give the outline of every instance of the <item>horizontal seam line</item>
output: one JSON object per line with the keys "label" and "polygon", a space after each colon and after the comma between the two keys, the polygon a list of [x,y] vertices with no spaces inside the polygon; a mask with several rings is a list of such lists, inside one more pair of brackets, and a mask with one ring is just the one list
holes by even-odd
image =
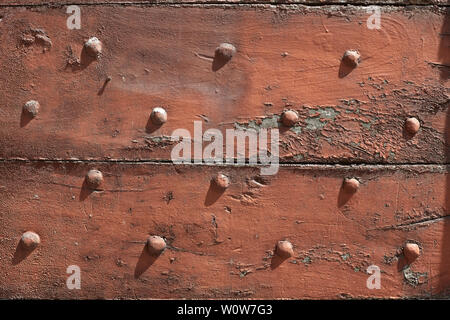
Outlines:
{"label": "horizontal seam line", "polygon": [[198,5],[213,6],[254,6],[267,5],[278,6],[301,5],[307,7],[342,6],[359,6],[364,7],[373,6],[386,7],[384,6],[399,7],[450,7],[450,4],[438,3],[418,4],[396,3],[359,2],[354,3],[344,2],[346,3],[330,2],[311,3],[299,2],[287,2],[283,3],[277,2],[205,2],[198,1],[192,2],[134,2],[118,1],[116,2],[82,3],[73,2],[61,3],[52,2],[36,4],[0,4],[0,8],[5,8],[9,7],[13,8],[28,7],[60,7],[73,5],[82,6],[111,6],[115,5],[126,6],[146,6],[150,7],[177,6],[194,6]]}
{"label": "horizontal seam line", "polygon": [[318,162],[288,162],[284,161],[280,162],[273,162],[268,164],[258,163],[253,164],[247,163],[242,164],[236,163],[226,163],[225,161],[222,163],[205,163],[207,162],[196,163],[192,161],[184,163],[175,163],[171,160],[154,160],[150,159],[146,160],[135,160],[127,159],[129,160],[115,159],[38,159],[0,159],[0,163],[9,162],[37,162],[60,163],[122,163],[127,164],[142,163],[157,164],[192,165],[224,166],[230,165],[235,166],[266,166],[275,164],[282,165],[298,165],[321,166],[379,166],[383,167],[392,166],[446,166],[450,165],[450,162],[438,163],[378,163],[356,162],[338,162],[334,163]]}

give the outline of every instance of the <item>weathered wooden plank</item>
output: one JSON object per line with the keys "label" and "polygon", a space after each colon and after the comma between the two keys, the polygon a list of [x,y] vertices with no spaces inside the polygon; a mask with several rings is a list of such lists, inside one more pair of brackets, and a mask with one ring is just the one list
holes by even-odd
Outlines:
{"label": "weathered wooden plank", "polygon": [[[381,30],[369,30],[365,24],[369,16],[364,8],[304,7],[265,8],[248,6],[224,7],[116,7],[95,6],[83,11],[81,30],[67,30],[65,8],[35,9],[4,8],[1,24],[0,78],[2,101],[0,123],[0,158],[89,159],[169,159],[173,144],[169,140],[174,129],[185,128],[193,135],[193,121],[203,121],[203,129],[252,128],[279,126],[278,117],[287,108],[299,112],[299,124],[290,129],[280,128],[280,161],[332,163],[345,162],[398,163],[445,163],[450,151],[445,145],[445,121],[449,103],[448,76],[443,65],[448,64],[448,17],[443,9],[417,7],[413,9],[383,8]],[[238,53],[218,70],[212,71],[214,51],[221,42],[232,42]],[[355,70],[340,78],[342,53],[351,48],[361,51],[363,61]],[[96,35],[105,45],[100,61],[91,61],[82,51],[84,40]],[[149,124],[149,114],[155,106],[163,106],[168,112],[168,122],[156,131]],[[30,121],[22,115],[22,105],[33,98],[42,104],[38,116]],[[423,126],[413,138],[404,135],[404,120],[411,115],[417,117]],[[34,38],[40,32],[52,41]],[[105,85],[108,75],[113,79]]]}
{"label": "weathered wooden plank", "polygon": [[[444,293],[450,284],[448,276],[450,249],[448,240],[450,232],[449,222],[448,166],[283,166],[277,176],[261,177],[258,167],[181,166],[154,164],[47,162],[1,162],[0,167],[1,182],[0,189],[0,262],[0,298],[7,298],[259,298],[322,298],[427,297]],[[152,263],[143,252],[148,234],[164,236],[168,244],[167,250]],[[27,256],[16,251],[22,233],[29,230],[39,233],[41,244]],[[278,265],[271,258],[276,241],[287,239],[294,244],[294,256]],[[415,241],[421,248],[421,256],[403,271],[401,249],[407,241]],[[103,171],[104,184],[93,193],[82,187],[85,173],[93,167]],[[81,290],[67,290],[66,285],[66,269],[70,264],[81,267]],[[368,290],[366,268],[376,264],[381,270],[381,290]],[[210,178],[220,171],[231,178],[231,186],[221,194],[210,187]],[[358,192],[349,198],[341,189],[343,177],[357,177],[362,182]]]}

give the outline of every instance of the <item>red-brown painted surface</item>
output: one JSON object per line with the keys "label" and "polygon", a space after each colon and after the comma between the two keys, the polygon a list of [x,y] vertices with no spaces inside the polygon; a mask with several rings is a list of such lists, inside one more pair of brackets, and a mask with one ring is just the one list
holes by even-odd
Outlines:
{"label": "red-brown painted surface", "polygon": [[[295,7],[281,8],[237,7],[233,8],[92,6],[82,10],[82,29],[67,30],[65,8],[41,8],[37,10],[5,9],[1,24],[1,50],[2,116],[0,120],[1,158],[52,159],[169,159],[173,144],[169,139],[175,129],[184,128],[193,133],[193,121],[201,121],[204,129],[250,128],[279,127],[278,117],[288,108],[298,112],[300,121],[292,128],[281,127],[280,158],[288,162],[444,163],[449,154],[444,137],[446,111],[448,107],[448,83],[440,78],[442,55],[440,30],[446,16],[444,8],[418,7],[411,12],[400,8],[388,8],[382,15],[381,30],[370,30],[365,26],[369,15],[363,8],[323,7]],[[214,71],[214,51],[222,42],[231,42],[238,52],[228,63]],[[94,35],[104,43],[100,60],[91,59],[82,49],[84,42]],[[346,49],[359,49],[362,62],[353,70],[346,70],[341,60]],[[152,108],[163,106],[168,114],[168,121],[160,127],[151,126],[150,115]],[[22,115],[22,105],[30,99],[39,101],[41,106],[38,116],[31,120]],[[421,122],[420,132],[413,137],[405,136],[404,121],[413,115]],[[41,29],[52,44],[32,38]]]}
{"label": "red-brown painted surface", "polygon": [[[449,57],[449,15],[446,7],[382,7],[381,30],[368,30],[365,23],[369,15],[364,6],[215,6],[125,5],[82,5],[82,29],[67,30],[65,5],[48,6],[46,1],[14,1],[0,5],[0,177],[0,298],[323,298],[395,298],[448,296],[450,284],[450,249],[449,198],[450,126],[448,73]],[[184,128],[192,133],[194,120],[201,121],[203,128],[280,128],[280,159],[286,163],[275,176],[260,176],[260,167],[177,165],[168,164],[173,144],[168,140],[174,129]],[[82,290],[68,290],[66,267],[77,264],[81,269]],[[168,246],[159,257],[150,256],[146,242],[149,235],[162,236]],[[222,42],[236,46],[236,52],[227,63],[216,63],[213,53]],[[382,270],[380,291],[366,288],[368,266],[377,265]],[[82,51],[84,42],[95,35],[104,44],[98,60]],[[345,50],[355,49],[362,55],[357,68],[349,69],[341,63]],[[293,243],[293,256],[283,261],[274,249],[281,239]],[[156,129],[149,120],[154,107],[164,107],[168,121]],[[408,242],[418,244],[420,256],[407,266],[402,250]],[[278,118],[287,109],[298,114],[298,122],[290,129],[279,125]],[[33,230],[41,240],[34,250],[23,248],[22,233]],[[85,178],[90,169],[99,169],[103,178],[94,191]],[[32,99],[40,102],[35,118],[23,113],[23,105]],[[413,116],[421,122],[415,135],[405,133],[405,121]],[[229,187],[221,188],[211,180],[220,173],[229,178]],[[356,178],[351,191],[342,184],[346,178]],[[27,247],[36,245],[32,234]]]}
{"label": "red-brown painted surface", "polygon": [[[448,287],[449,283],[442,278],[450,266],[442,263],[441,256],[450,254],[442,238],[446,216],[445,206],[447,166],[361,166],[352,168],[337,166],[284,166],[276,176],[261,178],[259,168],[160,165],[152,164],[25,162],[7,162],[0,165],[2,211],[0,215],[1,297],[84,298],[317,298],[429,297]],[[41,244],[25,258],[16,250],[22,233],[30,229],[41,237]],[[168,248],[156,259],[148,258],[145,244],[149,234],[165,237]],[[68,290],[66,286],[66,267],[77,264],[81,268],[82,290]],[[422,255],[405,270],[402,248],[408,240],[419,244]],[[273,259],[273,251],[279,240],[289,240],[294,246],[294,256],[284,261]],[[83,187],[85,174],[94,167],[103,173],[104,182],[96,192]],[[367,267],[374,264],[382,270],[380,291],[366,288]],[[344,177],[357,177],[361,182],[359,190],[351,197],[341,189]],[[230,177],[231,185],[224,191],[219,191],[211,185],[211,180],[220,171]]]}

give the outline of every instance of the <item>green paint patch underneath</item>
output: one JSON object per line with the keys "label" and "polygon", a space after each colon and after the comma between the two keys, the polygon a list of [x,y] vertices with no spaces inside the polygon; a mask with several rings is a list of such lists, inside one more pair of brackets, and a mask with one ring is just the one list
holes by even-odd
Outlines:
{"label": "green paint patch underneath", "polygon": [[306,266],[307,265],[311,264],[312,261],[310,257],[308,256],[307,256],[302,260],[302,264],[303,262]]}
{"label": "green paint patch underneath", "polygon": [[268,117],[263,119],[261,123],[261,128],[278,128],[280,124],[279,123],[280,116],[276,115],[271,116],[273,117]]}
{"label": "green paint patch underneath", "polygon": [[302,130],[303,129],[299,126],[295,126],[290,129],[290,130],[295,133],[297,134],[301,134]]}
{"label": "green paint patch underneath", "polygon": [[280,116],[276,115],[272,115],[274,116],[264,118],[260,121],[255,120],[251,120],[247,123],[235,123],[234,125],[236,130],[243,130],[243,131],[247,130],[252,129],[258,132],[262,129],[278,128],[280,127],[280,123],[279,122]]}
{"label": "green paint patch underneath", "polygon": [[153,137],[148,137],[147,139],[157,143],[168,141],[171,141],[171,137],[163,136],[151,136]]}
{"label": "green paint patch underneath", "polygon": [[341,112],[336,110],[332,107],[323,107],[325,108],[318,107],[318,109],[312,109],[308,111],[311,116],[305,120],[306,124],[307,124],[306,129],[309,130],[319,130],[323,128],[328,122],[329,120],[334,121],[336,117]]}
{"label": "green paint patch underneath", "polygon": [[350,258],[350,254],[346,253],[344,254],[343,254],[340,256],[342,260],[346,261],[347,260]]}
{"label": "green paint patch underneath", "polygon": [[415,272],[411,270],[410,266],[408,266],[403,269],[403,273],[404,279],[408,285],[415,287],[428,281],[428,273],[426,272],[420,273],[422,272]]}
{"label": "green paint patch underneath", "polygon": [[306,119],[305,121],[307,125],[306,128],[308,130],[319,130],[323,128],[326,124],[326,122],[320,120],[320,117],[316,116],[318,117],[314,117]]}

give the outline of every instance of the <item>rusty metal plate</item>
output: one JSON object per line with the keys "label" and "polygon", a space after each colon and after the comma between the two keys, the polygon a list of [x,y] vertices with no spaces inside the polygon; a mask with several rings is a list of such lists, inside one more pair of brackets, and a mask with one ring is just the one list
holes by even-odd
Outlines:
{"label": "rusty metal plate", "polygon": [[[0,36],[0,93],[2,97],[0,124],[0,157],[4,159],[82,159],[169,160],[173,144],[170,137],[175,129],[186,129],[193,135],[193,121],[200,121],[204,129],[250,128],[275,127],[280,128],[280,161],[303,163],[445,163],[450,154],[445,138],[449,88],[445,64],[449,64],[447,47],[448,18],[444,7],[382,7],[382,30],[371,30],[366,27],[368,16],[365,7],[241,6],[149,6],[82,6],[82,29],[70,31],[66,26],[67,14],[64,7],[6,7],[1,9]],[[227,64],[215,64],[214,50],[223,42],[232,43],[238,51]],[[85,41],[95,35],[103,44],[102,56],[97,60],[89,58],[82,49]],[[342,63],[343,53],[349,49],[357,49],[361,54],[361,64],[349,71]],[[169,120],[159,128],[152,127],[149,118],[151,110],[158,106],[165,107]],[[287,109],[294,109],[300,117],[293,128],[280,127],[279,116]],[[35,119],[29,119],[23,115],[22,106],[29,100],[38,100],[41,108]],[[404,125],[407,117],[416,117],[422,126],[414,137],[406,135]]]}
{"label": "rusty metal plate", "polygon": [[[450,228],[448,221],[449,196],[446,191],[449,183],[448,166],[335,166],[283,166],[277,176],[261,177],[259,167],[176,166],[168,164],[143,163],[139,164],[56,162],[15,162],[0,163],[1,186],[0,245],[0,297],[17,298],[305,298],[321,298],[426,297],[445,293],[449,286]],[[147,252],[145,241],[150,234],[165,237],[167,248],[158,258],[152,258]],[[21,251],[19,239],[24,231],[35,231],[41,238],[40,244],[32,252]],[[66,286],[68,265],[78,265],[81,270],[81,290],[68,290]],[[365,284],[369,276],[366,270],[371,264],[381,268],[381,290],[369,290]],[[85,187],[84,175],[94,167],[103,173],[103,184],[94,191]],[[293,257],[279,260],[273,250],[278,240],[287,240],[293,244]],[[419,244],[420,256],[406,268],[402,249],[407,242]],[[230,177],[231,185],[224,191],[219,191],[210,184],[211,178],[220,172]],[[357,177],[361,183],[357,192],[350,196],[341,188],[344,177]]]}

